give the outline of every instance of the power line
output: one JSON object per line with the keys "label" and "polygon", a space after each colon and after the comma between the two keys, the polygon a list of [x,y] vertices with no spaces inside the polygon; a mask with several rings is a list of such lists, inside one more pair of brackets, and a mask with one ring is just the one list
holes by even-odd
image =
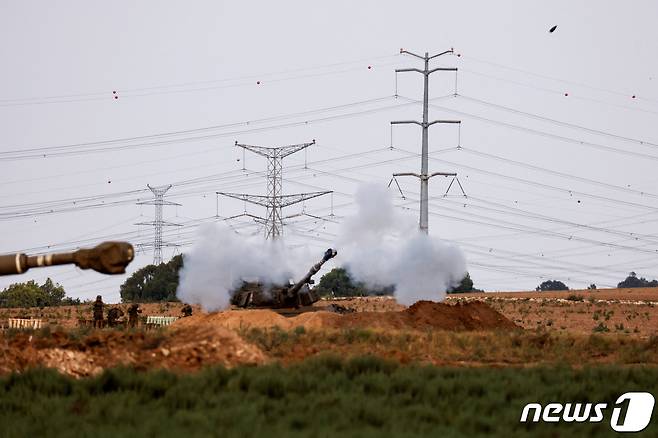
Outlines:
{"label": "power line", "polygon": [[[364,58],[357,60],[333,63],[312,67],[307,67],[276,72],[204,81],[197,81],[157,86],[152,86],[133,88],[118,88],[111,92],[107,90],[85,93],[64,94],[38,97],[10,98],[0,98],[0,107],[78,102],[106,100],[124,98],[148,96],[166,94],[191,92],[259,85],[260,81],[254,83],[254,79],[267,80],[268,83],[345,73],[364,69],[363,62],[370,61],[370,66],[376,65],[381,66],[394,64],[396,62],[387,62],[373,63],[372,61],[397,57],[398,53],[393,55]],[[350,64],[362,64],[351,67],[335,68]],[[328,68],[333,69],[326,71],[313,71]],[[292,76],[288,75],[299,72]]]}
{"label": "power line", "polygon": [[608,88],[593,86],[593,85],[552,76],[502,64],[477,58],[472,56],[461,53],[459,58],[485,64],[500,68],[525,74],[541,78],[585,88],[596,91],[608,93],[614,95],[628,98],[629,97],[636,96],[635,98],[639,100],[645,100],[654,103],[658,103],[658,100],[653,99],[641,96],[637,96],[633,91],[625,91],[615,90]]}
{"label": "power line", "polygon": [[464,152],[483,157],[500,161],[540,172],[547,173],[564,178],[574,180],[604,187],[624,192],[658,199],[658,195],[643,191],[640,191],[626,187],[620,186],[575,175],[557,171],[548,168],[544,166],[537,166],[527,163],[502,157],[494,154],[483,152],[463,146],[461,148]]}
{"label": "power line", "polygon": [[178,142],[195,141],[239,134],[278,129],[318,122],[335,120],[352,117],[408,106],[410,105],[398,103],[364,110],[289,123],[278,124],[259,128],[250,128],[241,130],[193,136],[190,134],[202,134],[209,131],[259,124],[317,114],[359,106],[383,102],[392,98],[392,96],[387,96],[335,106],[265,118],[199,128],[116,139],[55,146],[48,146],[4,151],[0,152],[0,160],[11,160],[31,158],[38,158],[108,151],[158,146]]}
{"label": "power line", "polygon": [[491,102],[485,100],[467,96],[461,94],[457,94],[457,97],[486,106],[502,110],[532,118],[546,122],[573,129],[581,130],[590,133],[610,137],[619,140],[630,142],[641,145],[646,146],[658,147],[658,143],[642,140],[620,135],[601,130],[590,128],[580,125],[562,121],[533,113],[506,106]]}

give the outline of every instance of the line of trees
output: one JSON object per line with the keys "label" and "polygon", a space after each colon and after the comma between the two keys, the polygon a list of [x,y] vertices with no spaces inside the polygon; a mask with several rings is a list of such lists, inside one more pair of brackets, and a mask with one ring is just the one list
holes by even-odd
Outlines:
{"label": "line of trees", "polygon": [[32,280],[25,282],[12,284],[0,292],[0,307],[10,308],[21,307],[40,307],[70,305],[77,305],[81,304],[80,299],[76,298],[67,297],[63,286],[54,282],[49,278],[41,285]]}
{"label": "line of trees", "polygon": [[168,301],[177,301],[176,292],[179,282],[179,272],[183,265],[183,255],[176,255],[169,262],[158,265],[148,265],[138,270],[129,277],[120,288],[120,294],[122,302],[145,302]]}
{"label": "line of trees", "polygon": [[[168,262],[157,265],[148,265],[132,274],[120,288],[122,302],[144,302],[177,301],[176,292],[179,281],[179,272],[183,265],[184,260],[182,255],[177,255]],[[0,307],[40,307],[81,304],[81,299],[67,297],[63,287],[48,278],[41,286],[32,280],[22,283],[15,283],[0,291]],[[361,282],[355,281],[345,268],[335,268],[320,278],[316,290],[320,296],[338,296],[345,297],[394,295],[395,290],[394,286],[373,289]],[[658,287],[658,280],[648,280],[643,277],[638,277],[635,272],[630,272],[626,279],[618,284],[618,288]],[[446,292],[451,294],[483,291],[476,288],[468,272],[459,284]],[[536,291],[556,291],[569,290],[568,286],[560,280],[546,280],[536,287]],[[587,289],[597,289],[596,284],[591,284]]]}
{"label": "line of trees", "polygon": [[[626,279],[617,284],[617,288],[637,288],[658,287],[658,279],[649,280],[643,277],[638,277],[635,272],[630,272]],[[557,280],[548,280],[543,282],[538,286],[536,287],[536,291],[552,291],[569,290],[569,287],[561,281]],[[590,284],[587,289],[592,290],[596,290],[597,288],[596,284]]]}
{"label": "line of trees", "polygon": [[354,281],[345,268],[334,268],[329,272],[322,276],[318,284],[315,288],[316,292],[321,296],[338,296],[343,297],[366,296],[372,295],[376,296],[393,295],[394,291],[394,287],[390,286],[378,289],[368,288],[364,283]]}
{"label": "line of trees", "polygon": [[649,281],[642,277],[638,278],[636,272],[631,272],[626,279],[618,284],[618,288],[628,288],[651,287],[658,287],[658,282],[656,279]]}
{"label": "line of trees", "polygon": [[[346,269],[338,267],[333,269],[322,277],[316,287],[316,290],[320,296],[338,296],[342,297],[365,296],[374,296],[393,295],[395,291],[394,285],[377,289],[370,288],[362,282],[355,281]],[[468,272],[459,284],[446,292],[450,293],[481,292],[481,290],[473,288],[473,282]]]}

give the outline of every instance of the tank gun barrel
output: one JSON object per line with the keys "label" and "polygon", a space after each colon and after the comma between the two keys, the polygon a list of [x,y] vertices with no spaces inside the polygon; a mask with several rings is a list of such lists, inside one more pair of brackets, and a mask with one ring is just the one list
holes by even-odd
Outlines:
{"label": "tank gun barrel", "polygon": [[306,275],[298,282],[291,286],[288,292],[288,296],[291,296],[298,292],[304,285],[310,283],[313,276],[320,270],[324,263],[337,255],[337,250],[330,248],[325,251],[323,258],[319,262],[312,266]]}
{"label": "tank gun barrel", "polygon": [[32,256],[21,253],[0,256],[0,275],[22,274],[32,267],[37,267],[70,264],[74,264],[82,269],[92,269],[103,274],[121,274],[125,272],[125,268],[134,259],[134,250],[132,244],[125,242],[104,242],[93,248],[83,249],[72,252]]}

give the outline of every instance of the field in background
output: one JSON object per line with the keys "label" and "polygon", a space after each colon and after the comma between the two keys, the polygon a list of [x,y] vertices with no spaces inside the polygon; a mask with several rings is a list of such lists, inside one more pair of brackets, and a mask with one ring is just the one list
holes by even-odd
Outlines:
{"label": "field in background", "polygon": [[612,333],[646,338],[658,334],[658,288],[643,288],[641,289],[613,289],[593,291],[577,290],[554,292],[530,292],[474,294],[462,294],[450,296],[449,301],[467,302],[475,300],[485,302],[524,329],[575,334]]}
{"label": "field in background", "polygon": [[[142,326],[134,330],[75,328],[78,316],[91,318],[91,306],[33,309],[4,309],[0,315],[44,315],[50,325],[36,331],[6,330],[0,337],[0,373],[23,371],[36,366],[53,367],[66,374],[77,376],[97,375],[105,369],[122,365],[145,369],[162,368],[192,372],[213,365],[233,366],[278,362],[289,365],[327,352],[345,357],[373,355],[398,362],[456,366],[504,366],[519,367],[562,364],[574,366],[591,365],[658,365],[658,308],[655,303],[656,291],[652,290],[501,294],[459,294],[448,297],[448,307],[429,304],[406,309],[387,297],[340,299],[316,303],[319,310],[288,318],[269,310],[234,310],[208,314],[195,307],[193,317],[179,320],[171,328],[147,330]],[[180,315],[181,303],[152,303],[143,305],[143,315]],[[354,309],[356,313],[342,315],[320,311],[330,303]]]}
{"label": "field in background", "polygon": [[[569,333],[587,334],[594,333],[616,333],[634,336],[647,337],[658,334],[658,288],[638,288],[632,289],[575,290],[555,292],[506,292],[455,294],[448,296],[447,303],[478,301],[486,303],[523,328],[533,330],[538,329]],[[0,327],[6,326],[6,318],[15,317],[39,318],[52,327],[58,326],[72,328],[77,326],[78,319],[92,319],[92,308],[91,303],[79,306],[72,306],[20,309],[0,309]],[[315,304],[319,308],[333,303],[348,307],[360,312],[382,312],[399,311],[405,308],[390,297],[367,297],[359,298],[324,300]],[[142,315],[181,316],[182,303],[152,303],[140,304],[143,311]],[[110,307],[119,307],[127,314],[128,304],[108,304],[106,310]],[[195,314],[201,313],[201,308],[193,305]]]}

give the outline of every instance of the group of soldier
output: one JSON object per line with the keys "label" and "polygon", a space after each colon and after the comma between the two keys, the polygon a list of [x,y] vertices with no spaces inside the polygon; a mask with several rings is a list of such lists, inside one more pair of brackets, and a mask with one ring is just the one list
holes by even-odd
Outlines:
{"label": "group of soldier", "polygon": [[[98,295],[93,305],[93,328],[101,328],[105,326],[104,313],[104,309],[105,305],[102,300],[102,296]],[[138,303],[132,303],[128,309],[128,319],[127,326],[130,328],[134,328],[138,326],[139,315],[143,312]],[[124,312],[118,307],[111,307],[107,312],[107,326],[111,327],[115,327],[119,325],[124,314]],[[189,304],[185,304],[181,310],[182,317],[187,317],[192,315],[192,308]]]}

